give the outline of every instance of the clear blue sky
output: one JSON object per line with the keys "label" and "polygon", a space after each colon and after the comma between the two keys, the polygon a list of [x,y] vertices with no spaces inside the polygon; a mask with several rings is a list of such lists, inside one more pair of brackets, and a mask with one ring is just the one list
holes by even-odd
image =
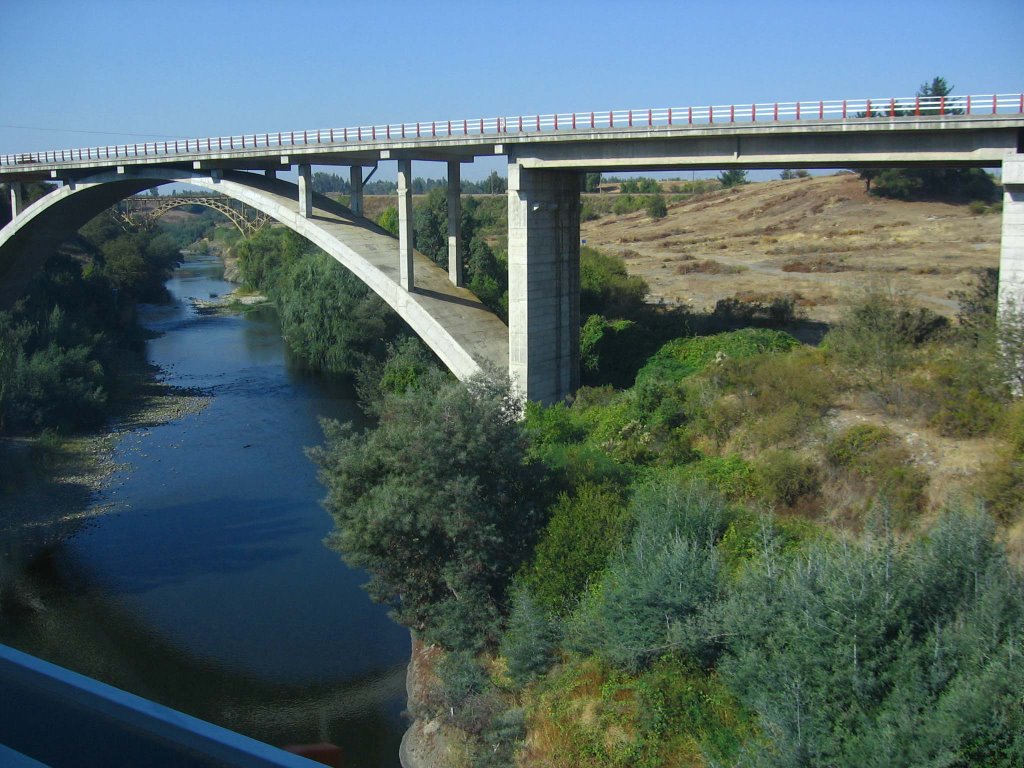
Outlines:
{"label": "clear blue sky", "polygon": [[132,141],[130,134],[166,137],[202,136],[364,124],[558,111],[912,95],[922,82],[941,74],[961,93],[1016,92],[1024,89],[1024,56],[1018,40],[1024,25],[1022,0],[749,2],[658,2],[651,0],[548,2],[409,2],[170,0],[0,0],[4,40],[0,98],[0,153]]}

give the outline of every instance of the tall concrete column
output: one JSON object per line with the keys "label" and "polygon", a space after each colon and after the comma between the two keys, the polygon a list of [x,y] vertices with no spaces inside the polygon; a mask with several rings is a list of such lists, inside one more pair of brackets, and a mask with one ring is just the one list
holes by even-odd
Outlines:
{"label": "tall concrete column", "polygon": [[1002,180],[1004,188],[999,283],[999,312],[1001,317],[1010,313],[1024,320],[1024,155],[1009,155],[1002,163]]}
{"label": "tall concrete column", "polygon": [[312,197],[311,166],[307,164],[300,164],[298,167],[298,209],[301,216],[309,219],[312,215]]}
{"label": "tall concrete column", "polygon": [[350,166],[350,199],[349,208],[356,216],[363,216],[363,170],[361,166]]}
{"label": "tall concrete column", "polygon": [[9,186],[10,192],[10,206],[12,219],[20,214],[24,210],[23,197],[23,187],[21,183],[17,182],[10,182]]}
{"label": "tall concrete column", "polygon": [[448,168],[447,209],[448,223],[448,268],[450,280],[455,286],[464,286],[463,249],[461,226],[461,163],[457,161],[448,161]]}
{"label": "tall concrete column", "polygon": [[559,402],[579,387],[580,276],[579,272],[580,176],[577,172],[532,170],[510,163],[508,179],[509,235],[508,265],[509,273],[509,370],[516,384],[528,399],[545,403]]}
{"label": "tall concrete column", "polygon": [[410,291],[414,285],[413,240],[412,179],[412,160],[399,160],[397,177],[399,244],[399,270],[401,287]]}

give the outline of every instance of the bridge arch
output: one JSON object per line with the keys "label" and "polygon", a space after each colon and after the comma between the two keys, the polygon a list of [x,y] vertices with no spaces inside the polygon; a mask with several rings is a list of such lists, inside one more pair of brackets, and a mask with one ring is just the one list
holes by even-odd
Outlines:
{"label": "bridge arch", "polygon": [[508,328],[468,290],[451,285],[447,273],[423,255],[416,254],[417,288],[407,292],[399,283],[398,243],[392,235],[325,196],[313,194],[313,214],[307,218],[298,213],[298,185],[251,172],[231,171],[214,174],[162,167],[132,169],[129,173],[104,172],[70,182],[37,200],[0,231],[0,306],[13,304],[48,254],[90,219],[121,200],[167,182],[188,184],[233,198],[288,227],[320,247],[380,296],[411,328],[456,376],[463,380],[485,369],[508,370]]}
{"label": "bridge arch", "polygon": [[[214,210],[227,218],[244,237],[252,236],[270,221],[265,214],[259,213],[254,217],[247,217],[244,204],[241,211],[233,207],[222,196],[214,197],[171,197],[140,198],[136,197],[126,199],[130,206],[135,202],[139,203],[139,210],[128,209],[118,215],[128,225],[136,225],[140,220],[152,222],[174,209],[185,206],[198,205]],[[144,209],[142,203],[155,202],[156,207]]]}

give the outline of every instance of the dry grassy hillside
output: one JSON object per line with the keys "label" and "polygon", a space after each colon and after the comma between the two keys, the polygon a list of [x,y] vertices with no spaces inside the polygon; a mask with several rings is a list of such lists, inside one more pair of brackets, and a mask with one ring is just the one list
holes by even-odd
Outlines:
{"label": "dry grassy hillside", "polygon": [[590,246],[625,257],[630,272],[648,280],[651,301],[688,305],[697,310],[713,307],[717,300],[739,294],[794,294],[809,319],[829,322],[839,317],[843,302],[870,281],[885,281],[928,308],[950,315],[957,309],[949,294],[971,283],[971,270],[998,265],[1000,215],[972,214],[968,206],[929,202],[902,202],[871,197],[856,175],[846,173],[833,176],[758,183],[716,191],[683,202],[669,203],[667,218],[654,221],[642,211],[622,216],[608,215],[583,224],[582,236]]}

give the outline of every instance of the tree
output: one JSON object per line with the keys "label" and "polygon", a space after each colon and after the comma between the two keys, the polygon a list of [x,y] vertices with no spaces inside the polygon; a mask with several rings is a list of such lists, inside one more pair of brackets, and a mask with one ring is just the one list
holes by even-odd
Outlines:
{"label": "tree", "polygon": [[587,173],[585,176],[584,191],[588,193],[595,193],[600,191],[600,186],[602,179],[602,175],[599,171],[595,173]]}
{"label": "tree", "polygon": [[746,170],[741,169],[729,169],[721,173],[718,178],[719,181],[724,188],[728,188],[749,183]]}
{"label": "tree", "polygon": [[325,445],[310,452],[329,491],[324,504],[337,524],[327,543],[353,565],[371,574],[366,588],[373,599],[390,607],[396,620],[432,641],[452,649],[475,649],[495,640],[511,577],[532,549],[542,516],[534,500],[541,478],[525,458],[525,439],[518,418],[521,408],[507,380],[477,379],[467,384],[455,383],[439,372],[419,380],[419,387],[382,395],[378,427],[359,434],[352,425],[324,420]]}

